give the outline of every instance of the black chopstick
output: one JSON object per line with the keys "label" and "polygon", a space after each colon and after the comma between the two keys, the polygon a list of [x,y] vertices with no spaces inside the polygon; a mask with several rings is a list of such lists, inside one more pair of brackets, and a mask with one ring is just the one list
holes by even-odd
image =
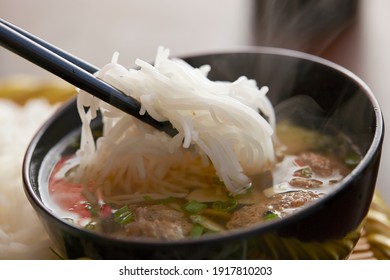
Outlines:
{"label": "black chopstick", "polygon": [[0,44],[7,49],[54,74],[75,86],[86,91],[100,99],[121,110],[160,130],[165,132],[171,136],[177,135],[177,130],[173,128],[169,122],[159,122],[154,119],[148,114],[140,115],[140,111],[141,105],[137,100],[124,94],[116,88],[97,78],[93,74],[97,68],[67,53],[22,29],[15,26],[1,19],[0,24]]}

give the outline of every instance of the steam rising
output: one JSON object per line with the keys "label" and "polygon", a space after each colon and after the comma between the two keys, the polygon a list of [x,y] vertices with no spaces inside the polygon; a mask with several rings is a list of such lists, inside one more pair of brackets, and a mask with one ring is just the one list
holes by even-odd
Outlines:
{"label": "steam rising", "polygon": [[263,1],[256,1],[255,40],[257,45],[280,47],[298,50],[318,55],[322,53],[329,45],[353,20],[357,10],[358,0],[288,0],[265,0]]}

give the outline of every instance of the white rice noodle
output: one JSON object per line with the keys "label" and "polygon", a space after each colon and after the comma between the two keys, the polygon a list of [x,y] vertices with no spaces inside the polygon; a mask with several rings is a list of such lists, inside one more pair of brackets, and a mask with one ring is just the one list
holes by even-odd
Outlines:
{"label": "white rice noodle", "polygon": [[[164,191],[182,193],[186,191],[185,183],[175,187],[170,183],[155,183],[170,173],[172,168],[183,168],[187,165],[196,164],[204,165],[206,157],[212,162],[220,179],[224,182],[229,192],[235,195],[244,191],[250,186],[249,176],[263,171],[269,168],[274,160],[273,133],[275,122],[274,110],[266,95],[268,87],[258,88],[256,81],[241,76],[234,82],[211,81],[206,77],[211,68],[207,65],[196,69],[182,60],[169,58],[169,50],[159,47],[154,65],[139,59],[135,60],[140,70],[126,68],[118,64],[118,54],[114,54],[113,60],[95,74],[101,79],[140,101],[142,105],[141,114],[146,112],[159,121],[170,121],[179,133],[172,138],[132,117],[82,91],[79,92],[78,109],[83,123],[81,145],[77,154],[80,158],[80,167],[76,176],[79,180],[103,182],[107,185],[107,178],[111,178],[108,188],[114,188],[117,183],[130,194],[136,194],[140,192],[160,194]],[[102,112],[104,124],[103,136],[95,146],[90,127],[91,120],[96,117],[97,109]],[[189,161],[186,151],[199,151],[203,161]],[[259,114],[259,110],[265,115],[269,122]]]}

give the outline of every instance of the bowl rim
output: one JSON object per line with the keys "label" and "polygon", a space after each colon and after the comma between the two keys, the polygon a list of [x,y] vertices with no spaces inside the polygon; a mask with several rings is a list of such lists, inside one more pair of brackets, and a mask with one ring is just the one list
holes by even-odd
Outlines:
{"label": "bowl rim", "polygon": [[159,240],[148,238],[120,239],[101,233],[90,231],[67,222],[53,214],[45,205],[38,195],[33,189],[30,179],[29,167],[33,161],[32,156],[39,141],[46,131],[66,109],[75,102],[76,97],[74,97],[64,103],[40,128],[33,137],[26,151],[23,162],[22,173],[24,190],[28,198],[34,209],[57,223],[61,227],[77,235],[99,240],[99,242],[119,246],[126,244],[134,246],[143,246],[168,247],[220,242],[238,240],[243,237],[250,237],[266,231],[271,231],[278,228],[279,223],[290,224],[297,220],[308,216],[313,209],[317,209],[322,207],[331,199],[344,189],[344,186],[350,182],[365,168],[381,147],[384,136],[384,120],[382,112],[378,102],[368,85],[358,76],[346,68],[331,61],[312,54],[294,50],[274,47],[252,46],[228,49],[197,52],[191,54],[175,56],[182,59],[186,59],[206,56],[236,54],[261,54],[291,57],[320,64],[337,72],[342,75],[346,76],[357,85],[368,98],[375,113],[376,121],[375,132],[369,148],[359,164],[341,181],[339,186],[316,203],[280,220],[270,221],[266,223],[236,230],[230,230],[225,233],[219,233],[215,235],[203,236],[199,238],[187,238],[176,240]]}

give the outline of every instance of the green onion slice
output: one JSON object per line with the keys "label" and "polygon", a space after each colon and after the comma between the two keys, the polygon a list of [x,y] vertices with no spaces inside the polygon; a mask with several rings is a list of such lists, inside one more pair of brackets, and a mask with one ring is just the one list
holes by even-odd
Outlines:
{"label": "green onion slice", "polygon": [[129,209],[127,205],[125,205],[114,212],[114,221],[119,224],[121,225],[125,225],[129,223],[134,221],[135,217],[134,213]]}
{"label": "green onion slice", "polygon": [[186,204],[184,205],[184,209],[188,212],[192,214],[196,214],[203,210],[204,209],[208,207],[208,205],[207,204],[192,200],[193,201],[190,201]]}
{"label": "green onion slice", "polygon": [[191,237],[199,237],[203,234],[204,230],[204,227],[198,224],[195,224],[192,229],[191,232]]}

